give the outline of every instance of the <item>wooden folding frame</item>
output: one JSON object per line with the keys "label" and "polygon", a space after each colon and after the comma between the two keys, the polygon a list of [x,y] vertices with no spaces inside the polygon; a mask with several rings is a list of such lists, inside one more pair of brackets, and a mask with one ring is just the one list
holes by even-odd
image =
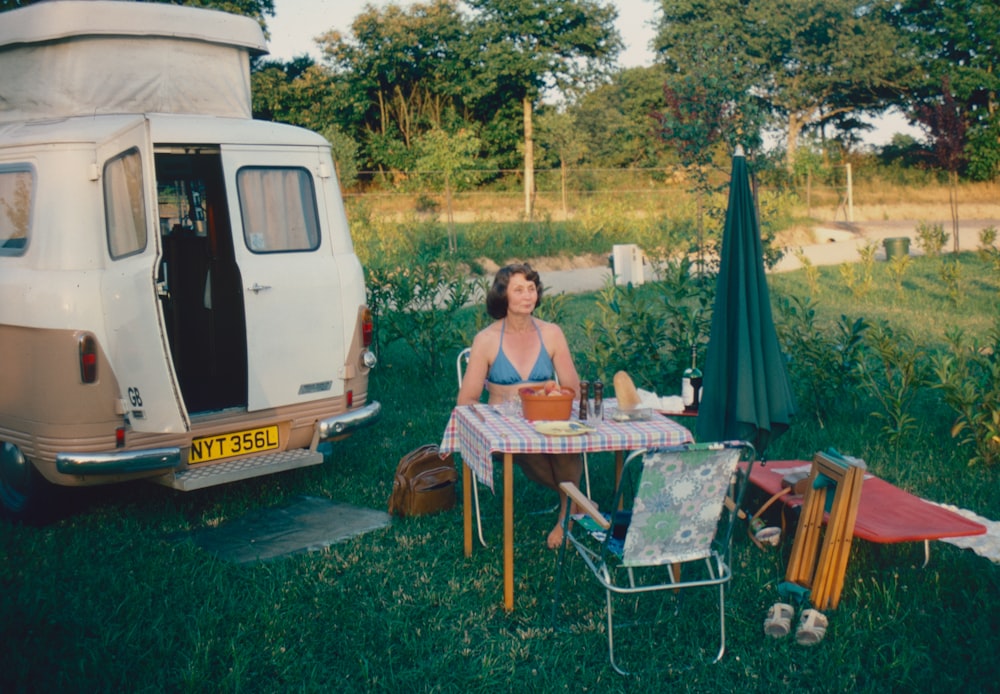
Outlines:
{"label": "wooden folding frame", "polygon": [[[809,590],[810,602],[819,610],[836,609],[843,586],[866,467],[862,460],[818,452],[814,457],[808,486],[804,496],[801,514],[786,573],[786,580]],[[821,533],[829,492],[833,494],[825,533]]]}

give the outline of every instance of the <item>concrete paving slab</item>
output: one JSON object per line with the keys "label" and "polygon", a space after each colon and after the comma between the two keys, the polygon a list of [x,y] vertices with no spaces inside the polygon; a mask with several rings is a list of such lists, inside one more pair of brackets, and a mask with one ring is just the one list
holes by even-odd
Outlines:
{"label": "concrete paving slab", "polygon": [[184,535],[209,552],[225,560],[240,563],[272,560],[296,554],[323,550],[334,544],[367,532],[388,526],[392,519],[387,513],[321,498],[302,496],[284,506],[254,510],[241,518],[226,522],[217,527],[200,529]]}

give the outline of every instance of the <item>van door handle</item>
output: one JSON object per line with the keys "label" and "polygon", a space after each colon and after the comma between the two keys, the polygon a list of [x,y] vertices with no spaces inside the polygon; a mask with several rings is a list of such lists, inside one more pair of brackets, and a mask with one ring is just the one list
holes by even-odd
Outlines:
{"label": "van door handle", "polygon": [[260,285],[256,282],[249,288],[253,293],[257,294],[261,291],[268,290],[272,287],[268,285]]}

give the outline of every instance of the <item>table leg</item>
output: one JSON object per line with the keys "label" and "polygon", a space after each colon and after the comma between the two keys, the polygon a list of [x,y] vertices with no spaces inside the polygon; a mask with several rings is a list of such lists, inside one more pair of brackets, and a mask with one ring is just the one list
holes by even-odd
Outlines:
{"label": "table leg", "polygon": [[[620,485],[623,471],[624,461],[624,451],[620,450],[616,450],[614,453],[615,457],[615,489],[617,494],[618,486]],[[624,499],[619,499],[618,510],[623,510]]]}
{"label": "table leg", "polygon": [[473,472],[467,463],[463,460],[463,535],[464,553],[466,557],[471,557],[472,549],[472,485],[474,482],[472,478]]}
{"label": "table leg", "polygon": [[504,470],[503,474],[504,484],[504,512],[504,606],[507,612],[513,611],[514,605],[514,554],[513,537],[514,533],[513,512],[513,457],[511,453],[504,453]]}

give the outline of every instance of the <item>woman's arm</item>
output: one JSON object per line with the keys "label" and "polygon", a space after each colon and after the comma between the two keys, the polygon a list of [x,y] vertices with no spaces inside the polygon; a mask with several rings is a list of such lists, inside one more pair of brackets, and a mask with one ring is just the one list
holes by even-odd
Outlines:
{"label": "woman's arm", "polygon": [[489,357],[489,340],[483,330],[474,339],[471,348],[470,358],[462,380],[457,399],[457,405],[470,405],[480,401],[490,366]]}
{"label": "woman's arm", "polygon": [[580,380],[569,349],[568,343],[562,330],[558,325],[549,323],[547,329],[546,342],[551,350],[551,356],[558,380],[561,386],[570,387],[579,393]]}

